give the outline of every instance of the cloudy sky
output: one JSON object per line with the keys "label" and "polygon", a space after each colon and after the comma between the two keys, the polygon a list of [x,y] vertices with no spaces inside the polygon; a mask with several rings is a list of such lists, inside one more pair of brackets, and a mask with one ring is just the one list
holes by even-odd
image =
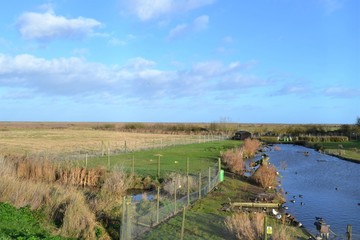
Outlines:
{"label": "cloudy sky", "polygon": [[354,123],[360,114],[360,1],[356,0],[145,0],[114,0],[100,1],[77,0],[27,1],[13,0],[2,2],[0,10],[0,121],[99,121],[122,122],[209,122],[224,121],[244,123]]}

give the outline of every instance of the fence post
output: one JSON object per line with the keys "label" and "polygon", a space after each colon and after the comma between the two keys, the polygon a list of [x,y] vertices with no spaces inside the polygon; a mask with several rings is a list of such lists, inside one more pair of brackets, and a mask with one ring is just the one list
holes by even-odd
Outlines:
{"label": "fence post", "polygon": [[211,190],[211,167],[209,167],[208,172],[208,192],[212,191]]}
{"label": "fence post", "polygon": [[157,187],[157,202],[156,217],[156,222],[158,225],[159,221],[159,215],[160,199],[160,187]]}
{"label": "fence post", "polygon": [[187,204],[190,205],[190,177],[191,176],[187,175]]}
{"label": "fence post", "polygon": [[108,159],[108,168],[110,171],[110,166],[111,168],[110,163],[110,147],[108,144],[108,149],[107,153]]}
{"label": "fence post", "polygon": [[220,175],[221,167],[221,158],[218,158],[218,172]]}
{"label": "fence post", "polygon": [[267,217],[265,214],[264,219],[264,240],[267,240]]}
{"label": "fence post", "polygon": [[347,240],[351,240],[352,238],[352,225],[348,224],[347,226],[347,230],[346,235]]}
{"label": "fence post", "polygon": [[131,197],[129,201],[129,202],[125,203],[128,205],[126,208],[126,237],[125,239],[128,240],[128,239],[132,239],[131,232],[132,231],[131,228]]}
{"label": "fence post", "polygon": [[199,199],[201,199],[201,171],[199,174]]}
{"label": "fence post", "polygon": [[174,179],[174,215],[176,214],[177,210],[177,186],[176,179]]}
{"label": "fence post", "polygon": [[134,165],[135,165],[134,161],[135,161],[134,153],[133,151],[132,162],[132,175],[134,175]]}
{"label": "fence post", "polygon": [[184,205],[183,210],[182,224],[181,231],[181,240],[185,239],[184,238],[184,234],[185,222],[186,209]]}
{"label": "fence post", "polygon": [[186,175],[189,175],[189,157],[187,157],[187,160],[186,165],[187,163],[186,168]]}
{"label": "fence post", "polygon": [[127,153],[127,143],[125,139],[124,144],[125,153]]}
{"label": "fence post", "polygon": [[125,240],[126,235],[125,234],[125,221],[126,205],[126,196],[123,197],[122,210],[122,217],[120,229],[120,240]]}

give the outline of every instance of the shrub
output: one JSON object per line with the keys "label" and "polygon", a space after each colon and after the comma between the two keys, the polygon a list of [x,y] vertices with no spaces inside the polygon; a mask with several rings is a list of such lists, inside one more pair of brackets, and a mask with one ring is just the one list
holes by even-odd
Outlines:
{"label": "shrub", "polygon": [[244,155],[244,151],[243,147],[239,147],[241,148],[230,149],[221,154],[222,161],[226,164],[230,171],[238,174],[243,175],[245,170]]}
{"label": "shrub", "polygon": [[252,139],[248,138],[244,140],[243,148],[244,150],[244,158],[250,158],[254,157],[254,156],[261,145],[260,141],[256,139]]}
{"label": "shrub", "polygon": [[241,240],[255,240],[261,238],[263,234],[264,213],[252,213],[240,212],[242,213],[237,213],[231,216],[226,218],[225,223],[226,228],[238,239]]}
{"label": "shrub", "polygon": [[253,175],[251,177],[252,181],[253,180],[262,187],[266,188],[276,186],[277,184],[277,172],[276,168],[272,165],[268,164],[263,164],[265,165],[260,165]]}

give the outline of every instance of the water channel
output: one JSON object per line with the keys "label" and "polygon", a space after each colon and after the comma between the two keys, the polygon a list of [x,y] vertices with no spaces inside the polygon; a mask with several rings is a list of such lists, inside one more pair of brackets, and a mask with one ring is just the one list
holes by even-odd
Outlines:
{"label": "water channel", "polygon": [[353,239],[360,239],[360,164],[347,161],[331,156],[320,153],[312,149],[288,144],[275,145],[281,150],[275,151],[273,148],[265,153],[270,157],[270,162],[276,166],[282,176],[281,181],[281,185],[286,193],[288,210],[287,211],[297,218],[311,233],[316,234],[315,217],[321,217],[330,225],[330,229],[338,235],[337,239],[345,239],[346,225],[352,224]]}

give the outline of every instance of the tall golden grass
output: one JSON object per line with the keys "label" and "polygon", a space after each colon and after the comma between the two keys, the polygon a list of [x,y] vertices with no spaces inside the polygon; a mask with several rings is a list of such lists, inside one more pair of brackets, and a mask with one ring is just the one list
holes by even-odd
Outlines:
{"label": "tall golden grass", "polygon": [[17,177],[21,179],[36,181],[47,182],[47,183],[56,182],[65,185],[69,185],[85,187],[94,187],[99,185],[101,180],[105,173],[105,169],[88,169],[81,167],[75,167],[70,164],[56,164],[52,161],[46,158],[30,158],[26,156],[7,155],[4,159],[8,164],[12,164],[14,167],[14,171]]}
{"label": "tall golden grass", "polygon": [[255,156],[255,154],[260,147],[261,145],[260,141],[256,139],[252,139],[249,138],[245,139],[243,144],[244,152],[244,157],[247,158],[251,158]]}
{"label": "tall golden grass", "polygon": [[276,169],[273,165],[269,164],[263,164],[265,165],[260,165],[253,175],[251,177],[252,181],[253,180],[262,187],[266,188],[271,187],[277,186],[277,171]]}
{"label": "tall golden grass", "polygon": [[43,210],[56,225],[59,228],[57,233],[63,236],[70,237],[88,239],[95,239],[95,228],[97,225],[95,215],[87,206],[85,198],[81,192],[75,188],[67,186],[56,185],[43,182],[36,182],[30,181],[16,177],[14,172],[15,168],[2,159],[0,162],[0,201],[9,203],[17,207],[23,207],[28,206],[33,210]]}
{"label": "tall golden grass", "polygon": [[[56,233],[66,237],[70,237],[84,239],[95,239],[95,228],[102,228],[100,223],[97,222],[96,215],[100,212],[109,212],[116,207],[120,206],[122,198],[129,184],[129,178],[122,169],[116,169],[111,172],[107,172],[101,169],[87,169],[76,167],[70,167],[58,164],[46,159],[31,159],[25,156],[10,156],[0,157],[0,201],[7,202],[17,207],[29,206],[33,210],[43,210],[48,217],[49,222],[53,222],[57,229]],[[105,233],[103,239],[107,238]]]}
{"label": "tall golden grass", "polygon": [[231,172],[241,175],[243,175],[245,171],[245,164],[244,159],[253,157],[261,145],[260,141],[256,139],[253,139],[247,138],[241,146],[237,148],[227,150],[221,154],[222,161],[225,163]]}
{"label": "tall golden grass", "polygon": [[252,213],[242,212],[240,213],[236,213],[231,216],[227,217],[225,220],[225,225],[226,227],[237,239],[242,240],[255,240],[259,239],[263,236],[264,222],[264,213]]}
{"label": "tall golden grass", "polygon": [[245,168],[244,155],[244,151],[243,147],[239,147],[241,148],[230,149],[222,153],[221,156],[222,161],[224,162],[231,172],[241,175],[243,175]]}

